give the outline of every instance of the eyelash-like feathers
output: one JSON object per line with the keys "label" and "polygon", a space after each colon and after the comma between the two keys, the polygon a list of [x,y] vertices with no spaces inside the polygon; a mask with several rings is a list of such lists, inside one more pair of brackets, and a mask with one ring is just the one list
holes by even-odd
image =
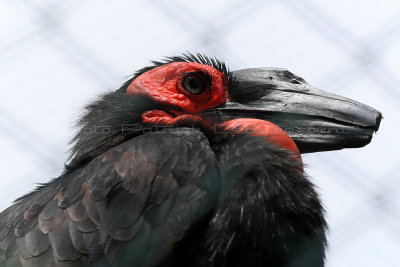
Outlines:
{"label": "eyelash-like feathers", "polygon": [[152,65],[140,69],[133,74],[131,78],[122,85],[118,90],[119,91],[125,92],[127,88],[132,82],[134,80],[139,76],[146,72],[158,67],[168,64],[176,62],[192,62],[207,65],[213,67],[223,74],[227,78],[228,82],[228,86],[229,86],[235,83],[235,79],[224,62],[216,58],[206,56],[199,53],[195,54],[190,53],[186,53],[179,56],[175,56],[167,57],[160,61],[152,61]]}

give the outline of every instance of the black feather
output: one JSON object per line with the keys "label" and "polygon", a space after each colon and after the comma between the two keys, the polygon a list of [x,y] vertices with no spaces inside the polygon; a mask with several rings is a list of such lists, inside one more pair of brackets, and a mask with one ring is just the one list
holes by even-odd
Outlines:
{"label": "black feather", "polygon": [[102,95],[99,99],[85,107],[85,113],[77,124],[78,132],[70,143],[74,144],[71,150],[70,161],[67,167],[67,170],[75,169],[97,156],[129,138],[137,135],[141,131],[140,122],[140,116],[146,111],[154,109],[162,109],[158,103],[154,101],[149,97],[145,96],[137,96],[133,97],[119,92],[114,92]]}
{"label": "black feather", "polygon": [[303,267],[324,265],[326,241],[325,232],[327,227],[324,217],[324,211],[313,185],[302,171],[300,162],[293,158],[288,151],[266,144],[262,138],[239,136],[219,144],[220,148],[218,153],[223,175],[220,198],[219,203],[214,213],[208,220],[207,229],[204,225],[193,225],[194,229],[181,241],[176,244],[172,257],[172,261],[160,266],[246,267],[251,266],[290,266]]}

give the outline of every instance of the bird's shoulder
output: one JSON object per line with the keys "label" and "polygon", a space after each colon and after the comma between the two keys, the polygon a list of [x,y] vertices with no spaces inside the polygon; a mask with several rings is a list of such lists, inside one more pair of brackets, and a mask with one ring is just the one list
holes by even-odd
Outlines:
{"label": "bird's shoulder", "polygon": [[[162,257],[189,226],[193,222],[211,210],[216,202],[218,187],[218,170],[215,156],[205,136],[198,130],[187,128],[177,128],[140,135],[113,148],[99,156],[84,166],[63,175],[22,199],[0,214],[0,264],[22,261],[48,263],[53,260],[67,262],[84,263],[91,259],[87,255],[95,255],[109,262],[124,264],[124,262],[141,262]],[[136,253],[127,253],[127,246],[139,248]]]}

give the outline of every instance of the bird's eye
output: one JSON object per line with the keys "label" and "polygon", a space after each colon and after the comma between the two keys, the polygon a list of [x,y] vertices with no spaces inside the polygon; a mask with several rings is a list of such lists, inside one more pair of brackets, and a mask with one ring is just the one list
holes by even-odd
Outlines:
{"label": "bird's eye", "polygon": [[195,72],[197,73],[190,73],[188,74],[183,78],[181,83],[183,88],[187,91],[192,94],[198,95],[203,93],[205,91],[210,87],[210,80],[205,74],[200,72]]}

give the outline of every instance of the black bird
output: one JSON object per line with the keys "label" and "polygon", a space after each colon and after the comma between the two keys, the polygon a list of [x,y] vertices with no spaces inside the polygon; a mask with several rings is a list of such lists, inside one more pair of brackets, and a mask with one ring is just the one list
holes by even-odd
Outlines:
{"label": "black bird", "polygon": [[171,57],[140,70],[118,90],[103,95],[87,107],[78,125],[79,129],[74,139],[70,160],[62,174],[48,183],[39,185],[36,190],[16,200],[14,204],[0,214],[0,266],[262,266],[323,266],[327,242],[325,234],[327,229],[323,209],[313,185],[304,173],[300,154],[354,147],[361,147],[369,143],[381,120],[381,115],[378,111],[352,100],[315,89],[301,78],[284,69],[264,68],[229,71],[222,61],[204,56],[188,54],[177,57]]}

